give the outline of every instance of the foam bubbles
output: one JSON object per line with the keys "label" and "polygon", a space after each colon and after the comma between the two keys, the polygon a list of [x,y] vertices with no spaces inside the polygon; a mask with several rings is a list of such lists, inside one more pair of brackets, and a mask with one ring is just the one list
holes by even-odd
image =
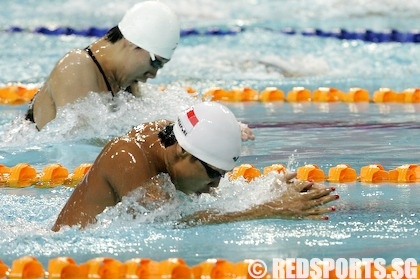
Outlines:
{"label": "foam bubbles", "polygon": [[136,97],[126,92],[119,92],[114,99],[111,99],[110,94],[99,94],[92,92],[87,97],[76,102],[63,107],[58,110],[56,119],[47,124],[40,132],[37,132],[34,125],[20,117],[11,123],[6,123],[0,131],[1,142],[9,147],[14,146],[23,146],[33,144],[34,142],[39,144],[46,143],[50,144],[59,143],[68,140],[73,141],[91,139],[107,139],[127,133],[133,127],[142,123],[162,119],[174,120],[179,111],[201,101],[189,95],[184,88],[174,85],[163,90],[159,89],[156,85],[142,85],[142,93],[140,97]]}

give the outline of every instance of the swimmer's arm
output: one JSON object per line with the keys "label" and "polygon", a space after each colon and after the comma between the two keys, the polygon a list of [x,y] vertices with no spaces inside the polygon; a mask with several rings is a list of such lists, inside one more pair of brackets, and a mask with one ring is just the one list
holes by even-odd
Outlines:
{"label": "swimmer's arm", "polygon": [[249,128],[247,124],[240,122],[239,123],[241,130],[241,135],[242,141],[254,140],[255,138],[255,136],[251,128]]}
{"label": "swimmer's arm", "polygon": [[202,224],[211,224],[260,219],[276,218],[285,219],[305,219],[324,220],[328,218],[325,214],[335,210],[335,207],[330,207],[322,206],[337,199],[338,195],[331,195],[335,188],[329,188],[309,182],[303,181],[295,181],[278,197],[265,203],[256,205],[246,210],[234,212],[229,212],[223,213],[213,210],[207,210],[198,212],[193,215],[184,217],[181,222],[189,225]]}

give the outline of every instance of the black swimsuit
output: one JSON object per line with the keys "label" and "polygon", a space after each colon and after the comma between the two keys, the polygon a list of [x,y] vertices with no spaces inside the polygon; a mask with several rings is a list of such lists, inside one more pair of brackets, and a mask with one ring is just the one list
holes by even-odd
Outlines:
{"label": "black swimsuit", "polygon": [[[102,75],[106,84],[107,88],[107,90],[111,92],[111,93],[114,98],[114,92],[113,94],[111,86],[102,68],[94,55],[89,47],[86,47],[85,49],[90,57],[91,57],[93,61]],[[35,96],[31,101],[27,112],[25,116],[25,119],[35,123],[33,112],[33,102],[35,98]]]}
{"label": "black swimsuit", "polygon": [[33,110],[33,102],[34,98],[30,101],[29,107],[27,111],[25,116],[25,120],[28,120],[34,123],[35,123],[34,119]]}
{"label": "black swimsuit", "polygon": [[108,92],[109,90],[114,98],[114,93],[112,91],[111,85],[110,85],[106,76],[101,66],[94,55],[89,47],[86,47],[85,49],[90,57],[91,57],[93,61],[96,65],[98,69],[102,75],[106,84],[108,90]]}

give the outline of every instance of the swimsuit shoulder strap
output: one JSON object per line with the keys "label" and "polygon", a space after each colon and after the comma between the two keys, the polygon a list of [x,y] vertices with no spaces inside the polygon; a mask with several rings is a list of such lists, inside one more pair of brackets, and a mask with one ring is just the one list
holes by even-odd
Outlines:
{"label": "swimsuit shoulder strap", "polygon": [[89,47],[86,47],[85,49],[90,57],[91,57],[93,61],[96,65],[103,77],[107,87],[108,91],[110,91],[113,97],[114,97],[114,93],[112,91],[111,85],[110,85],[106,76],[102,68],[94,55]]}

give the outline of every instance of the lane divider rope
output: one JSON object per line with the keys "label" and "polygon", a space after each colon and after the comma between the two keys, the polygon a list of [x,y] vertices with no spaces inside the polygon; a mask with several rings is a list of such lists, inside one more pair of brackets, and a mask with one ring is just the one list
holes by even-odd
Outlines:
{"label": "lane divider rope", "polygon": [[80,181],[89,170],[92,164],[88,163],[82,164],[75,168],[71,174],[66,167],[64,167],[60,164],[50,164],[43,168],[42,172],[37,172],[33,166],[27,163],[19,163],[14,166],[10,167],[0,164],[0,187],[9,187],[22,188],[32,186],[40,188],[49,188],[63,185],[73,187]]}
{"label": "lane divider rope", "polygon": [[[80,279],[96,278],[101,279],[113,279],[117,278],[126,279],[203,279],[230,278],[260,278],[264,279],[277,278],[278,274],[271,274],[265,264],[263,265],[260,260],[246,259],[238,262],[234,262],[220,258],[211,258],[192,266],[188,265],[182,258],[170,258],[160,261],[156,261],[149,258],[133,258],[124,262],[110,257],[101,257],[93,258],[79,264],[71,257],[56,257],[49,260],[47,270],[35,256],[24,256],[14,260],[10,268],[0,260],[0,279],[40,279],[44,278],[53,279],[67,278]],[[372,261],[360,261],[360,274],[364,274],[368,278],[386,278],[378,270],[386,271],[387,276],[396,274],[405,268],[404,261],[387,265],[378,265]],[[319,260],[315,263],[321,274],[320,278],[328,278],[332,275],[355,272],[354,268],[348,267],[348,270],[344,270],[340,267],[331,266],[331,262]],[[420,265],[414,265],[410,271],[413,278],[420,278]],[[285,263],[282,268],[284,275],[287,267]],[[306,278],[312,278],[309,273]]]}
{"label": "lane divider rope", "polygon": [[[235,26],[232,27],[188,28],[181,30],[180,37],[197,36],[220,36],[233,35],[250,30],[262,30],[270,31],[274,33],[290,35],[314,36],[322,38],[333,38],[343,40],[360,40],[375,43],[387,43],[391,42],[408,43],[420,43],[420,30],[402,31],[395,29],[389,29],[381,31],[376,31],[369,29],[348,30],[344,28],[337,28],[330,30],[324,30],[317,28],[306,28],[301,30],[292,28],[275,29],[266,27],[253,27]],[[46,35],[70,35],[90,37],[101,37],[105,35],[109,29],[94,26],[83,29],[78,29],[67,26],[50,27],[42,26],[36,27],[32,29],[16,26],[11,26],[1,31],[11,33],[20,33],[24,32],[41,34]]]}
{"label": "lane divider rope", "polygon": [[420,102],[420,88],[407,88],[401,92],[397,92],[389,88],[380,88],[373,93],[371,98],[368,90],[361,88],[354,87],[345,92],[333,87],[320,87],[312,91],[304,87],[293,87],[286,95],[282,89],[275,87],[267,87],[260,92],[250,87],[245,87],[235,88],[228,90],[218,87],[214,87],[205,92],[202,98],[208,100],[216,101],[239,102],[247,102],[251,101],[270,102],[280,101],[293,102],[348,102],[346,103],[361,102],[388,103],[416,103]]}
{"label": "lane divider rope", "polygon": [[[406,164],[396,167],[395,169],[387,170],[380,164],[370,164],[361,167],[359,173],[348,164],[339,164],[333,167],[329,168],[327,176],[324,171],[315,164],[307,164],[297,168],[297,179],[318,182],[343,183],[343,184],[357,182],[368,183],[413,183],[420,182],[420,166],[416,164]],[[273,171],[280,173],[286,173],[286,167],[282,164],[272,164],[274,165],[264,167],[263,171],[251,164],[242,164],[242,165],[235,167],[231,173],[229,173],[229,178],[233,180],[238,179],[243,179],[249,182],[257,178],[267,174]]]}
{"label": "lane divider rope", "polygon": [[[353,103],[362,102],[385,103],[420,103],[420,88],[408,88],[400,92],[396,92],[390,88],[380,88],[372,93],[372,97],[368,90],[356,87],[350,88],[347,92],[331,87],[320,87],[312,91],[304,87],[293,87],[287,94],[282,90],[276,87],[271,86],[259,91],[250,87],[240,87],[229,89],[214,87],[207,90],[201,95],[203,100],[234,102],[330,102],[342,102]],[[0,88],[0,104],[15,105],[24,104],[29,102],[40,88],[22,84],[9,84]],[[198,97],[199,95],[193,87],[186,87],[185,90],[190,94]],[[166,90],[163,86],[160,90]]]}
{"label": "lane divider rope", "polygon": [[[380,164],[371,164],[363,166],[358,173],[354,168],[347,164],[339,164],[328,169],[328,175],[320,168],[315,164],[307,164],[297,168],[297,179],[318,182],[343,183],[351,183],[355,182],[370,183],[380,183],[384,182],[393,183],[413,183],[420,182],[420,166],[416,164],[405,164],[391,170],[387,170]],[[82,164],[75,168],[72,173],[60,164],[50,164],[43,168],[42,172],[37,172],[35,168],[27,163],[19,163],[14,166],[10,167],[0,164],[0,187],[21,188],[34,186],[36,188],[50,188],[64,185],[65,186],[74,187],[84,176],[89,170],[92,164],[88,163]],[[251,164],[243,164],[234,168],[227,176],[231,180],[243,179],[248,182],[274,171],[280,173],[285,173],[287,170],[283,164],[275,164],[265,167],[261,170]]]}

